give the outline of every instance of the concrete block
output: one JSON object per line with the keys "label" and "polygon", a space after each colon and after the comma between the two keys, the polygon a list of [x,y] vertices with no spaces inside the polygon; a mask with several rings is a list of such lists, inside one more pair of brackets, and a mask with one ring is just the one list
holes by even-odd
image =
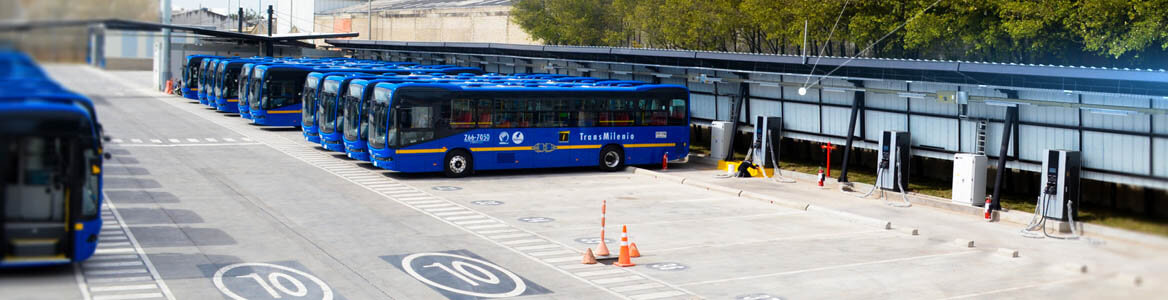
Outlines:
{"label": "concrete block", "polygon": [[976,243],[972,240],[958,238],[954,240],[954,244],[958,246],[958,247],[967,248],[974,248]]}
{"label": "concrete block", "polygon": [[1005,248],[999,248],[996,253],[997,255],[1009,258],[1015,258],[1019,257],[1019,251],[1017,250]]}
{"label": "concrete block", "polygon": [[1088,272],[1088,268],[1086,264],[1072,263],[1065,263],[1056,266],[1056,268],[1069,273],[1081,274],[1085,274]]}
{"label": "concrete block", "polygon": [[740,197],[762,201],[768,202],[774,204],[790,208],[801,210],[806,210],[809,204],[800,202],[783,199],[755,192],[747,191],[742,191],[739,195]]}
{"label": "concrete block", "polygon": [[661,173],[658,172],[655,176],[657,179],[662,180],[678,183],[680,183],[684,184],[687,179],[687,178],[679,176]]}
{"label": "concrete block", "polygon": [[1141,276],[1131,274],[1119,273],[1114,276],[1110,281],[1117,284],[1122,285],[1129,285],[1138,287],[1142,285],[1143,281]]}

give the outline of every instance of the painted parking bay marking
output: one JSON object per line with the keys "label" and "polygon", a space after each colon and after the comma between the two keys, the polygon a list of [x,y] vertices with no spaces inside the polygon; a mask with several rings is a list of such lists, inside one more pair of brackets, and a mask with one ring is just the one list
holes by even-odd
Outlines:
{"label": "painted parking bay marking", "polygon": [[463,299],[496,298],[549,294],[550,291],[522,277],[467,250],[455,250],[451,251],[415,253],[400,255],[382,256],[381,258],[449,299]]}
{"label": "painted parking bay marking", "polygon": [[285,266],[267,263],[237,263],[220,268],[213,276],[214,285],[225,295],[232,299],[238,300],[249,299],[310,299],[333,300],[335,295],[331,288],[322,280],[304,271]]}

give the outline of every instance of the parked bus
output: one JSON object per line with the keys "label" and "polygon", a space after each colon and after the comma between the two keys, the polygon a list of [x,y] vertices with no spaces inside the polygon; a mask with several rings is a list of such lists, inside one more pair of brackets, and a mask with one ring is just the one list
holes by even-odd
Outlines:
{"label": "parked bus", "polygon": [[369,79],[355,79],[349,82],[347,91],[341,98],[341,110],[338,114],[338,122],[343,123],[336,127],[343,132],[344,151],[349,158],[365,161],[370,161],[366,143],[368,135],[368,123],[366,118],[369,100],[372,96],[374,90],[372,87],[380,83],[426,82],[433,83],[453,83],[457,80],[468,80],[479,79],[483,81],[483,77],[466,78],[461,76],[457,79],[453,79],[425,75],[409,76],[387,76]]}
{"label": "parked bus", "polygon": [[308,75],[303,88],[302,99],[302,119],[301,123],[302,129],[302,133],[306,140],[315,143],[320,143],[320,137],[317,125],[317,117],[316,110],[318,107],[318,103],[320,92],[318,88],[325,79],[331,77],[344,77],[349,76],[370,75],[366,73],[342,72],[331,72],[327,73],[321,72],[313,72]]}
{"label": "parked bus", "polygon": [[688,155],[689,128],[688,89],[675,85],[648,85],[617,87],[553,87],[534,85],[519,86],[434,84],[424,83],[380,83],[375,86],[369,108],[370,131],[367,142],[373,164],[378,167],[401,172],[442,172],[451,177],[467,176],[478,170],[587,166],[594,165],[608,171],[618,170],[629,164],[659,163],[662,158],[679,159]]}
{"label": "parked bus", "polygon": [[102,172],[100,130],[91,101],[83,96],[60,89],[53,83],[37,87],[4,85],[0,90],[0,180],[0,250],[0,268],[67,264],[88,259],[95,251],[101,226],[100,213]]}
{"label": "parked bus", "polygon": [[200,83],[201,73],[204,63],[207,58],[215,58],[220,56],[208,55],[189,55],[184,62],[182,82],[182,88],[183,96],[188,99],[197,100],[201,98],[200,94],[204,92],[201,88]]}

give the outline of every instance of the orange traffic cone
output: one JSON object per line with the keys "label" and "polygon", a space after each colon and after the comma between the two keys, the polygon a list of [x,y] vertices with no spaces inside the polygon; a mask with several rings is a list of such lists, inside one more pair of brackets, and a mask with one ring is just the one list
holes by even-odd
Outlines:
{"label": "orange traffic cone", "polygon": [[611,254],[603,238],[601,238],[599,245],[598,243],[596,254],[599,256],[610,256]]}
{"label": "orange traffic cone", "polygon": [[602,200],[602,228],[600,234],[600,241],[597,246],[597,250],[596,254],[600,256],[607,256],[611,255],[606,243],[605,239],[606,239],[605,233],[606,215],[607,200]]}
{"label": "orange traffic cone", "polygon": [[641,255],[635,243],[635,242],[631,243],[630,243],[629,247],[630,253],[630,257],[635,258],[640,257]]}
{"label": "orange traffic cone", "polygon": [[582,264],[596,264],[598,263],[596,258],[591,249],[592,248],[588,248],[583,255],[582,262]]}
{"label": "orange traffic cone", "polygon": [[635,266],[635,264],[631,262],[630,256],[630,252],[627,234],[627,226],[622,226],[622,234],[620,252],[618,260],[614,265],[621,267],[628,267]]}

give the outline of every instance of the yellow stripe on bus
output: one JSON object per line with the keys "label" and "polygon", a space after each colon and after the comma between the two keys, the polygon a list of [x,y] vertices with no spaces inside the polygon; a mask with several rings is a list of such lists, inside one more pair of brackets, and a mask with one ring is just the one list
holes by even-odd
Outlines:
{"label": "yellow stripe on bus", "polygon": [[231,102],[239,102],[239,99],[227,99],[226,101],[230,103]]}
{"label": "yellow stripe on bus", "polygon": [[557,146],[556,149],[569,149],[567,150],[574,149],[597,149],[601,148],[601,145],[564,145],[562,146]]}
{"label": "yellow stripe on bus", "polygon": [[199,88],[190,88],[191,91],[199,91]]}
{"label": "yellow stripe on bus", "polygon": [[444,147],[439,149],[400,149],[395,151],[396,154],[414,154],[435,153],[444,153],[448,149]]}
{"label": "yellow stripe on bus", "polygon": [[629,148],[639,148],[660,147],[673,147],[677,145],[674,143],[650,143],[648,144],[624,144],[624,147]]}
{"label": "yellow stripe on bus", "polygon": [[512,147],[471,147],[471,151],[517,151],[530,150],[534,150],[533,146],[514,146]]}
{"label": "yellow stripe on bus", "polygon": [[299,110],[274,110],[272,111],[268,111],[268,114],[283,114],[300,113],[303,111]]}

